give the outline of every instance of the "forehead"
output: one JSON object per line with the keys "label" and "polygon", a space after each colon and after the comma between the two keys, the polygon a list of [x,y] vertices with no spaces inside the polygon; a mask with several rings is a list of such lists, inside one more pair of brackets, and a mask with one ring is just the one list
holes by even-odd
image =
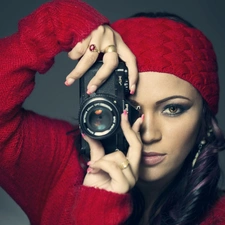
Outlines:
{"label": "forehead", "polygon": [[140,101],[146,101],[146,99],[150,99],[153,101],[158,101],[167,97],[175,95],[181,95],[189,98],[192,99],[200,98],[200,96],[197,90],[189,83],[171,74],[166,73],[154,72],[144,72],[139,74],[139,79],[136,92],[134,96],[131,98]]}

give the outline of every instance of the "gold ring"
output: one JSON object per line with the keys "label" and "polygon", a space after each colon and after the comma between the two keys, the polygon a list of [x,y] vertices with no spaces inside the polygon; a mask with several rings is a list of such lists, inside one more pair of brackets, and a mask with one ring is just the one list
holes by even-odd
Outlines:
{"label": "gold ring", "polygon": [[127,168],[128,167],[130,163],[129,162],[127,158],[126,161],[122,162],[119,166],[120,169],[123,170]]}
{"label": "gold ring", "polygon": [[100,52],[96,46],[97,45],[91,44],[89,45],[89,49],[91,52],[95,52],[100,53]]}
{"label": "gold ring", "polygon": [[104,51],[104,53],[117,52],[116,46],[114,45],[110,45],[106,47]]}

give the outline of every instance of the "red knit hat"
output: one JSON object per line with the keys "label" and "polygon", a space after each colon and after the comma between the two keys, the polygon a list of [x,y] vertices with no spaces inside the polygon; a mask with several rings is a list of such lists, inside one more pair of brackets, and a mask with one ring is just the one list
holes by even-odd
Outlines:
{"label": "red knit hat", "polygon": [[216,114],[218,110],[219,92],[218,72],[216,56],[211,43],[202,32],[194,28],[189,27],[183,23],[174,21],[166,18],[158,18],[136,17],[135,18],[123,19],[112,24],[112,28],[116,30],[122,37],[124,41],[135,55],[136,56],[139,72],[144,72],[151,71],[169,73],[174,75],[190,83],[197,89],[208,104],[213,113]]}

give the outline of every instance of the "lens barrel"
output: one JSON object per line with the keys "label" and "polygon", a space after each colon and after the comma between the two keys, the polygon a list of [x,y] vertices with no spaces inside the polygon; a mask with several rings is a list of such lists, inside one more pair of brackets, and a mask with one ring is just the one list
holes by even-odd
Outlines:
{"label": "lens barrel", "polygon": [[94,139],[103,139],[108,137],[115,133],[118,128],[120,124],[120,116],[121,112],[118,108],[117,100],[112,96],[103,97],[99,96],[95,96],[85,100],[82,105],[79,117],[80,121],[80,127],[82,131],[83,132]]}

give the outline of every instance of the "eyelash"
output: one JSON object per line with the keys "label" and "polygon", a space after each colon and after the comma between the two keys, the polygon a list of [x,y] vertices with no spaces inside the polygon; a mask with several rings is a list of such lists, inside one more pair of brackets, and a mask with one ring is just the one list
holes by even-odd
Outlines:
{"label": "eyelash", "polygon": [[[166,105],[163,109],[163,113],[167,115],[168,116],[173,117],[178,116],[186,111],[186,110],[190,107],[179,104],[168,104],[170,105]],[[140,113],[138,114],[142,114],[142,108],[141,106],[136,104],[132,104],[135,109]],[[171,107],[175,108],[177,112],[173,113],[169,112],[165,112],[166,110],[170,110]]]}
{"label": "eyelash", "polygon": [[[172,104],[165,106],[163,110],[163,113],[167,114],[167,115],[172,117],[173,116],[177,116],[181,114],[187,110],[187,108],[185,106],[177,104]],[[175,112],[166,112],[167,110],[171,110],[171,108],[174,108],[175,110]]]}

